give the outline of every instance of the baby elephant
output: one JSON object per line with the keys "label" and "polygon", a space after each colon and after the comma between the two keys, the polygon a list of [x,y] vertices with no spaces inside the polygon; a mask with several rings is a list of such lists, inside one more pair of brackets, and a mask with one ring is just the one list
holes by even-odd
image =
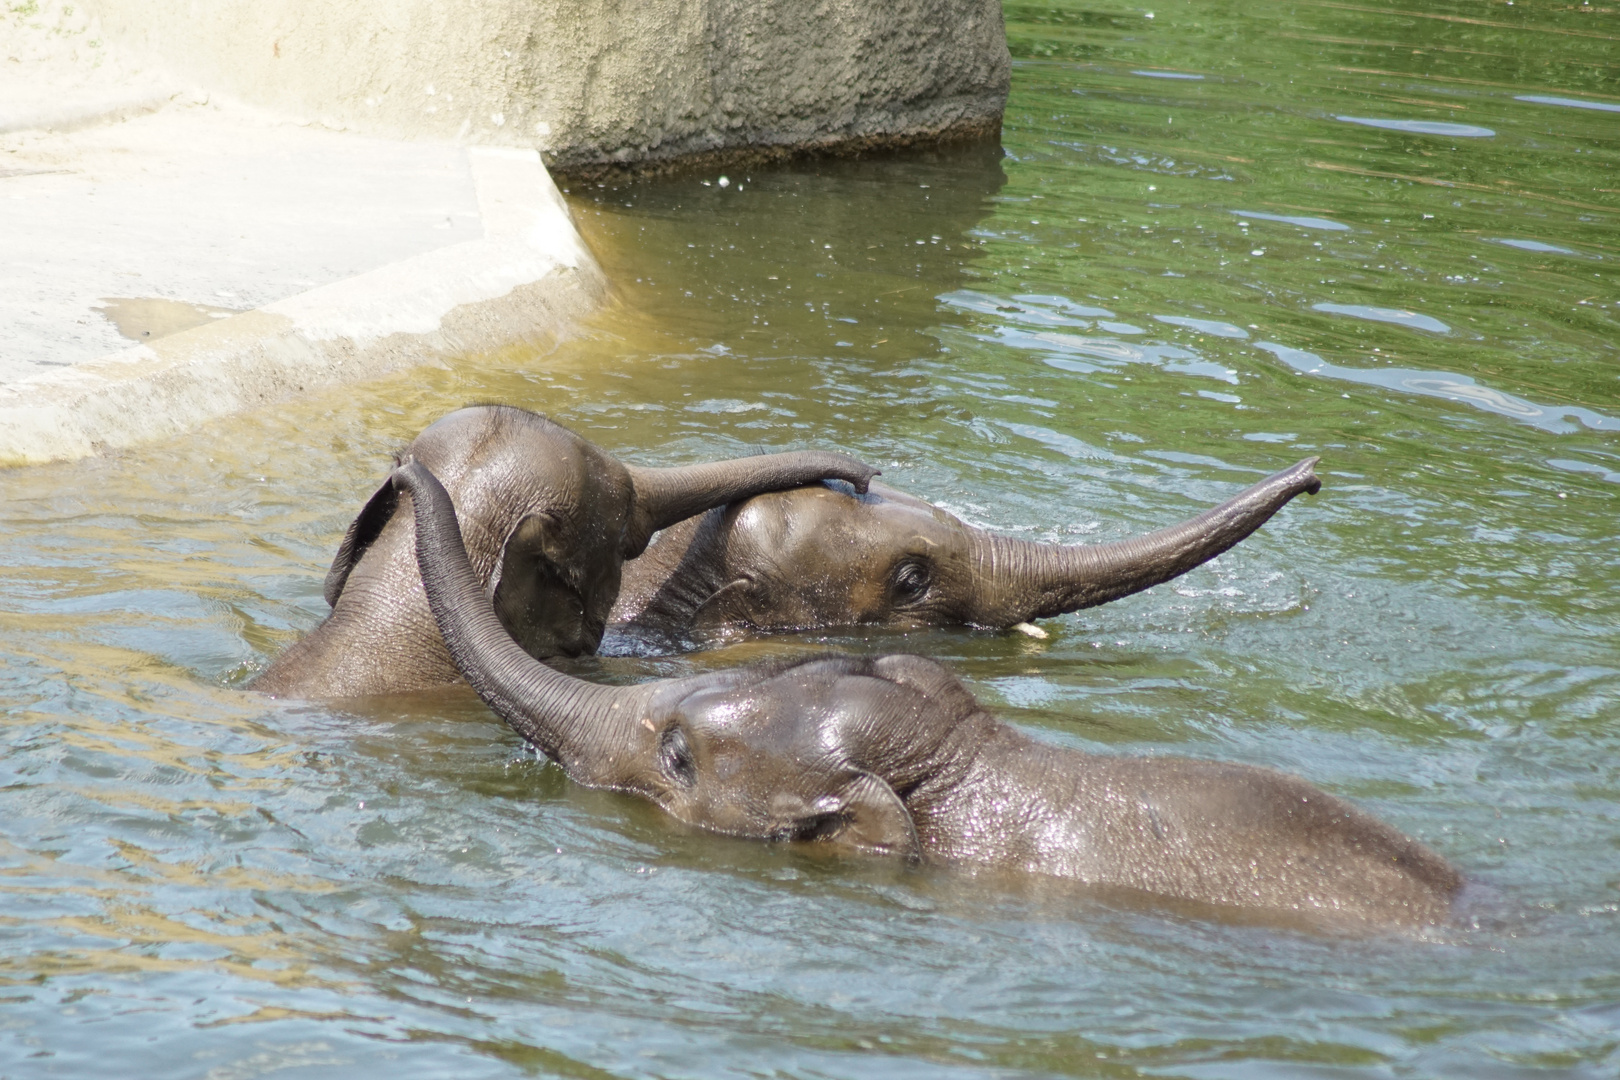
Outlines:
{"label": "baby elephant", "polygon": [[1043,744],[992,718],[945,668],[920,657],[840,658],[772,668],[747,668],[626,687],[599,686],[555,672],[518,647],[501,624],[465,554],[452,501],[427,468],[413,461],[394,473],[394,484],[412,495],[421,578],[452,655],[472,686],[499,715],[582,784],[638,793],[684,822],[735,836],[816,842],[915,859],[976,863],[1210,904],[1384,925],[1422,925],[1445,919],[1462,879],[1444,859],[1391,827],[1294,777],[1255,767],[1171,758],[1146,759],[1097,756]]}
{"label": "baby elephant", "polygon": [[[876,471],[842,454],[807,452],[773,454],[679,468],[647,468],[625,465],[593,444],[538,414],[509,406],[478,406],[455,411],[424,430],[404,453],[434,469],[456,493],[477,578],[492,596],[503,625],[535,657],[594,652],[619,589],[622,563],[639,555],[654,532],[713,507],[758,494],[831,478],[863,490]],[[254,690],[277,695],[333,697],[410,691],[458,680],[459,676],[432,618],[416,569],[413,517],[397,513],[397,489],[385,480],[349,527],[326,579],[325,596],[333,611],[326,621],[288,650],[249,685]]]}
{"label": "baby elephant", "polygon": [[917,498],[875,483],[866,494],[820,485],[760,495],[684,521],[660,534],[641,557],[628,565],[610,623],[679,640],[698,630],[802,630],[857,624],[914,627],[965,624],[1001,628],[1102,604],[1172,579],[1217,556],[1250,535],[1298,493],[1319,491],[1313,456],[1254,485],[1193,519],[1137,538],[1112,543],[1069,546],[1037,543],[986,533]]}

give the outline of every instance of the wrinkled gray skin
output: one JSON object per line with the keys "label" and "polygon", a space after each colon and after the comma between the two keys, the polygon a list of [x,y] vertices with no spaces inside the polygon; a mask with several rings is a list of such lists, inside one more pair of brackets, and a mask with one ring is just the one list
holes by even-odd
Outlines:
{"label": "wrinkled gray skin", "polygon": [[450,650],[472,686],[499,715],[582,784],[636,793],[685,823],[734,836],[812,842],[905,858],[983,864],[1208,904],[1382,926],[1430,924],[1446,919],[1462,879],[1443,858],[1392,828],[1295,777],[1248,766],[1172,758],[1112,758],[1042,744],[989,716],[946,668],[917,656],[828,659],[772,668],[746,668],[625,687],[598,686],[556,672],[519,649],[498,620],[463,552],[451,499],[420,462],[397,470],[394,482],[412,493],[420,574]]}
{"label": "wrinkled gray skin", "polygon": [[[643,468],[626,465],[594,445],[536,413],[508,406],[477,406],[456,411],[426,428],[404,453],[434,469],[454,494],[466,524],[467,545],[479,583],[492,595],[503,626],[535,657],[574,656],[595,651],[619,588],[622,563],[639,555],[654,532],[712,507],[759,493],[834,478],[864,489],[876,471],[840,453],[804,452],[776,454],[676,468]],[[249,685],[252,690],[284,696],[335,697],[411,691],[460,680],[430,612],[416,567],[413,517],[397,511],[397,491],[386,480],[350,525],[326,579],[325,595],[334,610],[325,622],[288,650]]]}
{"label": "wrinkled gray skin", "polygon": [[1145,536],[1108,544],[1067,546],[1035,543],[986,533],[927,503],[879,483],[863,494],[821,485],[760,495],[686,520],[661,533],[640,558],[626,565],[620,595],[608,619],[632,632],[654,632],[677,640],[695,631],[738,629],[785,631],[858,624],[904,627],[967,625],[1001,628],[1102,604],[1172,579],[1217,556],[1248,536],[1298,493],[1319,491],[1314,456],[1270,477],[1195,518]]}

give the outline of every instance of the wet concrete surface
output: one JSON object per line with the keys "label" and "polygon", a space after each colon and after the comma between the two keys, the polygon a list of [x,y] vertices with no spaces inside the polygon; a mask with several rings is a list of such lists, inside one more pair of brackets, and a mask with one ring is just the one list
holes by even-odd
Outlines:
{"label": "wet concrete surface", "polygon": [[100,311],[109,296],[221,309],[250,309],[420,253],[484,235],[466,149],[448,144],[383,140],[294,123],[239,106],[182,102],[134,119],[62,133],[37,131],[0,135],[0,293],[0,385],[126,348],[128,341]]}

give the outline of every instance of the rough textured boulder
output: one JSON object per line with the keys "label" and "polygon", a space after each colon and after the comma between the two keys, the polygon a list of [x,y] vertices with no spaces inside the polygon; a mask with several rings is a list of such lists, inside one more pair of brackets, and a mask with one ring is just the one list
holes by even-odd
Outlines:
{"label": "rough textured boulder", "polygon": [[105,33],[140,54],[156,55],[182,80],[334,126],[540,148],[552,170],[578,174],[617,166],[654,167],[677,161],[771,157],[806,151],[836,152],[968,138],[998,132],[1010,74],[999,0],[646,0],[502,0],[482,5],[447,5],[421,0],[345,6],[302,0],[91,0]]}

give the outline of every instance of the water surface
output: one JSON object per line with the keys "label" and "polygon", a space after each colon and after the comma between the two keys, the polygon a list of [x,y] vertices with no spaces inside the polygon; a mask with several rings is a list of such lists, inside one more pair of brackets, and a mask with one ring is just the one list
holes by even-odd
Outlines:
{"label": "water surface", "polygon": [[[0,474],[0,700],[6,732],[0,800],[3,1068],[8,1075],[332,1076],[1609,1077],[1620,1073],[1620,348],[1620,138],[1614,16],[1604,8],[1436,3],[1008,4],[1015,70],[1002,155],[993,148],[572,190],[575,211],[620,288],[615,308],[558,350],[474,357],[215,424],[183,439],[94,461]],[[912,649],[949,662],[996,712],[1054,742],[1109,753],[1171,753],[1254,762],[1299,773],[1425,839],[1490,891],[1459,925],[1414,938],[1346,938],[1123,904],[1034,881],[897,868],[691,834],[626,798],[581,790],[532,756],[465,691],[334,705],[265,702],[235,687],[324,615],[320,579],[346,523],[386,470],[389,453],[450,407],[493,398],[545,410],[630,461],[661,464],[792,447],[842,447],[883,467],[885,480],[1010,534],[1067,542],[1115,539],[1175,521],[1308,454],[1322,455],[1323,493],[1299,499],[1238,550],[1168,586],[1046,624],[1049,640],[977,631],[799,636],[686,657],[603,656],[578,670],[618,681],[694,671],[787,652]]]}

